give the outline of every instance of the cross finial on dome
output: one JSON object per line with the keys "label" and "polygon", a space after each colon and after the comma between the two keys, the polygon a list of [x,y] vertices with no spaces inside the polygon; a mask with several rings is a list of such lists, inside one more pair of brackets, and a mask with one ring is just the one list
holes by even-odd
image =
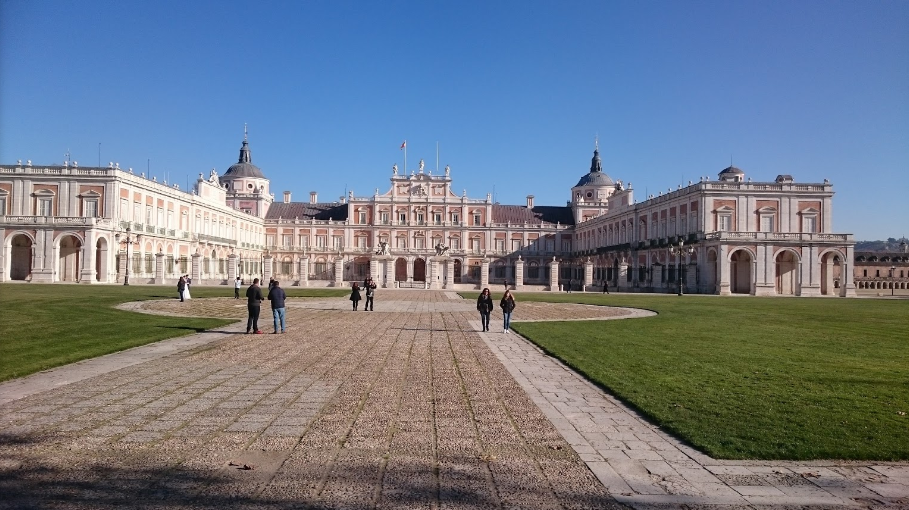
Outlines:
{"label": "cross finial on dome", "polygon": [[595,150],[598,150],[598,132],[595,136]]}
{"label": "cross finial on dome", "polygon": [[248,141],[248,128],[246,123],[244,123],[244,141]]}

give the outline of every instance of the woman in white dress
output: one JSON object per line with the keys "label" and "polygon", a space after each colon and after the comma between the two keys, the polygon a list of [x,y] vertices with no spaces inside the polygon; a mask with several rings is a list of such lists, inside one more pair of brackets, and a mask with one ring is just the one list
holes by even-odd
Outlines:
{"label": "woman in white dress", "polygon": [[186,274],[185,284],[184,299],[187,300],[191,299],[190,290],[191,282],[191,278],[187,275]]}

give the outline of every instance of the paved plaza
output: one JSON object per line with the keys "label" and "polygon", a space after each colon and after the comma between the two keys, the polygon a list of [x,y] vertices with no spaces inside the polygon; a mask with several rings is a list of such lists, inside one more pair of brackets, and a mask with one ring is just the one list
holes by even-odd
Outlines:
{"label": "paved plaza", "polygon": [[[905,463],[725,461],[712,459],[678,442],[514,333],[504,334],[495,315],[490,333],[482,333],[474,304],[449,291],[379,290],[375,311],[351,311],[347,299],[288,299],[288,334],[244,335],[245,322],[86,361],[0,384],[0,508],[156,508],[179,509],[250,508],[387,509],[410,508],[909,508],[909,467]],[[633,320],[651,312],[583,305],[519,303],[513,320]],[[245,301],[226,299],[129,303],[122,307],[140,312],[236,318],[245,318]],[[271,334],[270,310],[265,304],[260,328]]]}

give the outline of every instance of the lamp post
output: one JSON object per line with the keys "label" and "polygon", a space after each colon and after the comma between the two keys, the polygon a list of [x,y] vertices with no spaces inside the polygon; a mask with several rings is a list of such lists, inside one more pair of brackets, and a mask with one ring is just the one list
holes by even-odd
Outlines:
{"label": "lamp post", "polygon": [[895,271],[895,266],[890,267],[890,280],[891,292],[891,296],[894,296],[895,283],[894,279]]}
{"label": "lamp post", "polygon": [[122,237],[124,242],[126,243],[126,257],[124,281],[123,286],[129,286],[130,264],[130,257],[129,250],[132,243],[134,242],[138,243],[141,234],[137,234],[133,239],[131,227],[128,225],[125,231],[125,235],[118,233],[115,234],[115,238],[119,241]]}
{"label": "lamp post", "polygon": [[678,296],[683,296],[682,264],[681,263],[683,253],[690,255],[695,251],[693,246],[684,247],[684,240],[680,240],[678,246],[671,248],[671,253],[676,254],[678,263],[677,266],[677,272],[676,276],[678,281]]}

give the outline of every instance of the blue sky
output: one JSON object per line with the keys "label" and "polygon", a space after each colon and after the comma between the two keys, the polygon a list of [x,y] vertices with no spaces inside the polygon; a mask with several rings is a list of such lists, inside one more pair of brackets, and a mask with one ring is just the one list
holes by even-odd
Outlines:
{"label": "blue sky", "polygon": [[634,2],[570,1],[419,2],[415,1],[177,2],[0,0],[0,163],[31,159],[37,164],[60,164],[68,150],[81,166],[98,165],[98,143],[103,166],[111,160],[185,186],[186,179],[216,168],[221,174],[236,160],[246,122],[254,161],[272,181],[272,192],[293,191],[295,200],[307,200],[310,190],[329,201],[352,189],[358,197],[388,190],[392,163],[403,167],[402,140],[408,140],[408,170],[422,158],[434,170],[438,141],[441,167],[451,165],[454,189],[479,199],[493,192],[501,203],[522,204],[530,193],[539,205],[563,205],[580,177],[587,172],[597,134],[605,172],[634,186],[638,200],[703,176],[714,178],[731,161],[758,182],[791,173],[797,181],[834,183],[834,230],[864,240],[909,234],[909,1],[654,1]]}

